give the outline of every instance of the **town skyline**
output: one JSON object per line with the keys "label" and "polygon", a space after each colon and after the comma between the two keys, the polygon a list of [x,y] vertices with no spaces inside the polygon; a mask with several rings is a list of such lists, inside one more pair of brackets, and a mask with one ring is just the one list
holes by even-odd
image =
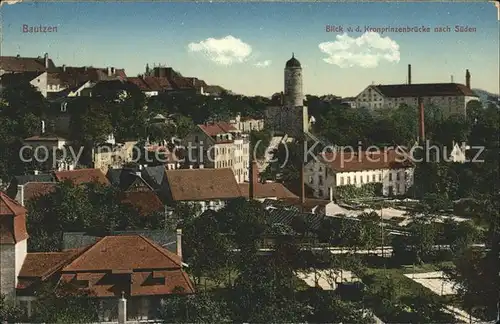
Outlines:
{"label": "town skyline", "polygon": [[[294,54],[302,64],[304,72],[304,93],[313,95],[332,94],[344,96],[356,96],[369,84],[394,84],[407,82],[407,65],[412,64],[412,83],[450,83],[465,83],[465,70],[470,69],[472,87],[495,93],[499,93],[498,66],[498,25],[496,8],[489,3],[368,3],[363,5],[351,3],[151,3],[19,3],[2,7],[4,23],[3,30],[3,55],[31,57],[42,56],[46,51],[57,65],[107,67],[124,68],[129,77],[145,72],[145,65],[163,64],[174,68],[186,76],[193,76],[242,94],[269,96],[283,89],[283,70],[286,61]],[[53,32],[26,32],[27,28],[56,27]],[[456,26],[461,26],[465,32],[455,32]],[[440,33],[434,28],[442,28]]]}

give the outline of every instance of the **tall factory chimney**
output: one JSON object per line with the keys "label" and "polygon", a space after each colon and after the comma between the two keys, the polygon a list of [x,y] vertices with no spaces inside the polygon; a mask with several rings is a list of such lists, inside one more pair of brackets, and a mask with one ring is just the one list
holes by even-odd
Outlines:
{"label": "tall factory chimney", "polygon": [[258,165],[257,161],[253,158],[251,160],[249,172],[249,199],[251,200],[255,199],[256,195],[255,194],[256,188],[258,181],[259,172],[258,169]]}
{"label": "tall factory chimney", "polygon": [[419,136],[421,143],[425,143],[425,115],[423,99],[421,98],[419,98]]}
{"label": "tall factory chimney", "polygon": [[411,64],[408,64],[408,83],[409,85],[413,84],[411,82]]}
{"label": "tall factory chimney", "polygon": [[471,89],[471,81],[470,83],[471,76],[469,71],[467,68],[466,73],[465,80],[466,78],[466,84],[467,88]]}

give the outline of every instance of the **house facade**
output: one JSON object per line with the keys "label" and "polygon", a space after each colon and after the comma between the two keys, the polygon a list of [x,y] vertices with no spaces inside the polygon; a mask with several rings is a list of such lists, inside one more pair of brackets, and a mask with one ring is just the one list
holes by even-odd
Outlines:
{"label": "house facade", "polygon": [[188,149],[186,158],[188,163],[203,164],[205,168],[232,168],[236,181],[240,183],[248,181],[249,171],[250,142],[248,135],[244,134],[229,123],[209,123],[200,125],[183,139],[183,145]]}
{"label": "house facade", "polygon": [[264,129],[264,120],[262,119],[256,119],[249,117],[241,117],[239,114],[236,118],[230,121],[230,124],[234,127],[241,132],[246,133],[250,133],[252,130],[259,131]]}
{"label": "house facade", "polygon": [[314,192],[314,196],[321,199],[329,199],[334,195],[336,188],[348,185],[353,185],[357,187],[367,184],[380,184],[382,188],[382,195],[389,196],[404,195],[413,184],[414,166],[412,161],[406,154],[395,149],[391,149],[377,152],[369,152],[353,153],[347,152],[327,153],[319,156],[306,164],[304,172],[304,176],[305,184],[311,188]]}
{"label": "house facade", "polygon": [[44,282],[57,282],[59,287],[65,283],[71,283],[74,287],[90,292],[90,297],[97,299],[100,305],[101,320],[113,320],[117,318],[116,302],[121,295],[129,300],[129,319],[147,319],[154,318],[162,297],[177,293],[177,288],[182,288],[185,293],[194,293],[194,286],[183,269],[182,250],[178,249],[178,255],[141,235],[123,235],[103,237],[83,248],[46,253],[27,253],[26,209],[4,194],[0,192],[0,221],[4,230],[0,234],[0,251],[2,258],[0,293],[5,295],[9,300],[13,300],[27,312],[29,317],[33,311],[33,303],[36,299],[35,292]]}

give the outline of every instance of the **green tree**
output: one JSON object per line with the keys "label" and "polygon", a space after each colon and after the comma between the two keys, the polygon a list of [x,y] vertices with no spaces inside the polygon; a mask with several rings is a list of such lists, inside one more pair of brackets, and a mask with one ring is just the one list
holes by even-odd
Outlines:
{"label": "green tree", "polygon": [[98,301],[92,297],[90,291],[77,288],[71,284],[60,282],[57,286],[50,284],[43,285],[37,290],[35,294],[37,298],[33,308],[35,311],[31,320],[39,323],[87,323],[97,321],[98,317]]}
{"label": "green tree", "polygon": [[17,306],[12,302],[6,299],[5,295],[0,295],[0,322],[2,323],[6,322],[9,323],[13,323],[21,321],[25,316],[24,311]]}

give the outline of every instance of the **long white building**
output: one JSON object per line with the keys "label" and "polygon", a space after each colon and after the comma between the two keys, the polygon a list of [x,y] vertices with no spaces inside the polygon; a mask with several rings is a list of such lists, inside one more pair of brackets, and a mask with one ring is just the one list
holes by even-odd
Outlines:
{"label": "long white building", "polygon": [[334,193],[336,188],[341,186],[352,185],[359,187],[365,184],[374,183],[382,183],[382,195],[387,196],[404,195],[413,184],[414,165],[409,157],[402,153],[394,149],[389,149],[384,151],[355,153],[347,152],[324,153],[312,160],[305,166],[304,175],[304,179],[307,185],[314,190],[314,196],[323,199],[328,199]]}
{"label": "long white building", "polygon": [[453,114],[457,114],[466,115],[466,108],[468,103],[473,100],[479,100],[479,97],[471,90],[470,79],[470,74],[468,70],[466,72],[466,84],[454,83],[435,83],[411,84],[411,66],[408,67],[408,84],[376,85],[369,85],[356,96],[355,103],[358,108],[367,108],[371,110],[390,109],[398,108],[402,103],[411,106],[417,106],[420,98],[424,105],[434,105],[442,109],[443,116],[447,117]]}

